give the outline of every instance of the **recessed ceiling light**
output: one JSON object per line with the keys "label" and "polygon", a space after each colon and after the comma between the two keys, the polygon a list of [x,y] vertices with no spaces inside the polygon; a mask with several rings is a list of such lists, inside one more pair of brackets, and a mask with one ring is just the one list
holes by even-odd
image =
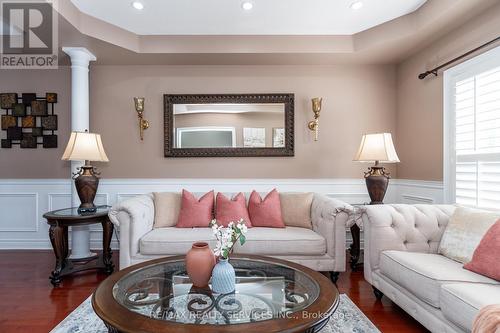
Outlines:
{"label": "recessed ceiling light", "polygon": [[142,2],[138,1],[134,1],[134,3],[133,1],[131,5],[135,8],[135,9],[140,10],[144,9],[144,6]]}
{"label": "recessed ceiling light", "polygon": [[357,1],[353,2],[350,6],[351,9],[353,10],[357,10],[362,8],[363,6],[363,2],[361,1]]}
{"label": "recessed ceiling light", "polygon": [[253,7],[253,3],[249,1],[246,1],[241,4],[243,5],[241,5],[244,10],[248,11],[252,9]]}

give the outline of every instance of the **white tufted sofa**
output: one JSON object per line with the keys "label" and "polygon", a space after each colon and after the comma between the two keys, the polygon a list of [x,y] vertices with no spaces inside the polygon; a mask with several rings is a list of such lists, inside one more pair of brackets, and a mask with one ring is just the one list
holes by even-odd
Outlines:
{"label": "white tufted sofa", "polygon": [[[352,212],[352,206],[344,202],[315,193],[311,208],[311,218],[313,230],[295,227],[277,228],[266,228],[258,227],[250,228],[246,237],[247,241],[243,247],[236,246],[234,252],[267,255],[292,261],[306,266],[318,271],[332,272],[332,279],[336,280],[339,272],[345,271],[346,259],[346,225],[349,217]],[[120,269],[148,260],[161,257],[186,254],[194,241],[205,241],[214,247],[215,241],[210,228],[153,228],[155,212],[152,193],[126,200],[115,205],[111,209],[109,215],[111,222],[119,229],[120,249]]]}
{"label": "white tufted sofa", "polygon": [[364,258],[364,274],[367,281],[373,285],[376,298],[381,298],[384,294],[397,304],[428,329],[433,332],[445,333],[450,332],[470,332],[474,318],[482,307],[491,304],[500,303],[500,283],[462,268],[462,264],[437,254],[440,241],[450,217],[454,213],[455,205],[401,205],[385,205],[367,206],[363,215],[364,243],[365,247]]}

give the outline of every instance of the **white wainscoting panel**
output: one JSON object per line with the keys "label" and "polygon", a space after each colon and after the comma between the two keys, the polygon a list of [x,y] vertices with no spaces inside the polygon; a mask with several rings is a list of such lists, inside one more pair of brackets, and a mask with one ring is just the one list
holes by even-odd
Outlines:
{"label": "white wainscoting panel", "polygon": [[17,232],[15,233],[23,232],[34,233],[38,232],[39,226],[37,217],[38,211],[38,193],[0,193],[0,211],[2,216],[0,219],[0,232]]}
{"label": "white wainscoting panel", "polygon": [[[357,205],[370,202],[363,179],[102,179],[95,203],[101,205],[112,205],[117,202],[145,193],[157,191],[180,191],[185,188],[195,193],[204,193],[213,189],[229,194],[240,192],[248,193],[254,190],[265,193],[275,188],[282,192],[317,192]],[[0,249],[51,249],[48,234],[48,226],[42,216],[45,212],[68,207],[71,202],[71,187],[73,183],[71,179],[20,179],[16,180],[0,179]],[[443,182],[436,182],[393,179],[390,184],[385,203],[441,203],[443,199]],[[92,225],[91,230],[91,249],[102,249],[102,233],[99,225]],[[110,246],[115,249],[119,247],[115,235]],[[350,233],[346,233],[349,245],[351,240]]]}
{"label": "white wainscoting panel", "polygon": [[71,204],[71,194],[69,193],[49,193],[48,196],[48,211],[51,211],[66,208],[70,206]]}
{"label": "white wainscoting panel", "polygon": [[64,196],[49,196],[49,193],[56,194],[61,194],[70,193],[70,180],[50,179],[18,179],[14,180],[4,179],[0,179],[0,248],[5,249],[46,249],[51,248],[50,242],[48,236],[48,227],[45,220],[42,216],[45,212],[49,211],[49,207],[64,203]]}
{"label": "white wainscoting panel", "polygon": [[396,196],[393,202],[409,204],[440,204],[444,203],[444,189],[443,182],[433,181],[425,181],[409,180],[399,179],[392,182],[396,184]]}

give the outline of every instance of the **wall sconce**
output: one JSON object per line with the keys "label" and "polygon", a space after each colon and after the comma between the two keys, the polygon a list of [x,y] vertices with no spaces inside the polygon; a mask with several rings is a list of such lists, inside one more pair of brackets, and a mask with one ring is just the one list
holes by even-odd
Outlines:
{"label": "wall sconce", "polygon": [[308,124],[308,128],[312,131],[314,131],[314,141],[318,141],[319,127],[319,119],[322,103],[322,98],[314,98],[310,101],[312,101],[312,110],[314,114],[314,120],[310,121]]}
{"label": "wall sconce", "polygon": [[138,114],[139,122],[140,139],[143,140],[144,129],[145,130],[149,128],[149,121],[143,118],[144,108],[144,104],[145,98],[143,97],[134,97],[135,107],[136,110]]}

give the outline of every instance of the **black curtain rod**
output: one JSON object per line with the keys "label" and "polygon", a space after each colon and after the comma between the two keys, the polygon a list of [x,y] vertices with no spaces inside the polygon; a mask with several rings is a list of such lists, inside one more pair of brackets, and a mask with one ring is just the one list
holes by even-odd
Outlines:
{"label": "black curtain rod", "polygon": [[438,77],[438,70],[448,66],[453,63],[457,62],[458,60],[462,59],[479,50],[490,45],[499,41],[500,41],[500,36],[486,43],[455,58],[443,64],[425,72],[419,74],[418,77],[421,80],[425,79],[429,74],[433,74]]}

